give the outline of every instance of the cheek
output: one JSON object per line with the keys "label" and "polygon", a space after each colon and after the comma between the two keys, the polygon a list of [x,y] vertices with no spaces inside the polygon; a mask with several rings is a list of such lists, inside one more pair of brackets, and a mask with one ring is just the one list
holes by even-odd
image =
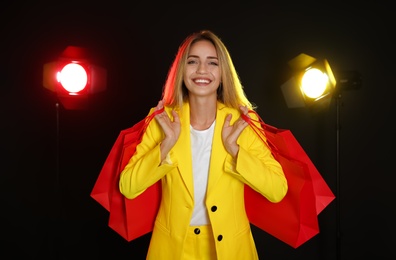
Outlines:
{"label": "cheek", "polygon": [[186,84],[187,83],[189,79],[189,75],[190,75],[186,69],[185,72],[183,74],[183,80]]}
{"label": "cheek", "polygon": [[211,75],[213,75],[217,78],[219,78],[221,76],[220,69],[217,67],[213,67],[210,72],[213,74]]}
{"label": "cheek", "polygon": [[190,75],[194,73],[195,71],[196,73],[196,69],[192,68],[194,67],[188,66],[186,67],[185,67],[183,75],[184,79],[188,79]]}
{"label": "cheek", "polygon": [[221,73],[219,69],[213,69],[215,70],[211,71],[212,75],[214,76],[215,80],[220,82],[221,80]]}
{"label": "cheek", "polygon": [[191,83],[189,75],[191,75],[190,72],[189,74],[187,70],[186,70],[183,75],[183,79],[184,85],[188,88],[186,89],[190,89],[190,84],[191,86],[190,82]]}

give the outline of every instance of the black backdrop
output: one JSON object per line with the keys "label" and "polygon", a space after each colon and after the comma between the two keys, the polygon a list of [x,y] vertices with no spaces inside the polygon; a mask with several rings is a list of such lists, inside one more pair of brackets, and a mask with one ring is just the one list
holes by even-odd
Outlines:
{"label": "black backdrop", "polygon": [[[395,259],[395,198],[393,161],[395,136],[393,97],[396,92],[392,67],[395,56],[391,39],[393,31],[393,14],[388,8],[379,4],[364,5],[328,5],[296,4],[292,5],[246,1],[143,3],[100,3],[92,1],[42,2],[3,4],[0,10],[1,62],[0,66],[2,147],[0,183],[1,217],[1,254],[4,259],[73,259],[79,257],[94,259],[124,258],[143,259],[147,250],[150,234],[128,243],[107,226],[108,213],[89,196],[104,161],[119,132],[141,119],[160,98],[167,71],[181,41],[189,33],[202,29],[211,29],[223,39],[230,51],[249,98],[258,105],[258,111],[267,123],[292,130],[333,191],[337,192],[336,169],[336,106],[333,101],[328,111],[313,115],[307,108],[288,109],[279,86],[286,80],[288,60],[303,52],[318,58],[327,58],[334,70],[357,70],[362,74],[363,85],[362,89],[343,92],[340,107],[340,197],[341,259],[359,259],[365,257],[379,259]],[[96,63],[108,69],[108,86],[106,92],[92,97],[91,106],[84,110],[67,110],[62,107],[57,112],[55,95],[42,87],[42,67],[44,63],[56,59],[67,45],[87,47]],[[267,259],[337,259],[336,234],[336,204],[334,200],[319,216],[320,233],[298,248],[294,249],[252,226],[260,258]]]}

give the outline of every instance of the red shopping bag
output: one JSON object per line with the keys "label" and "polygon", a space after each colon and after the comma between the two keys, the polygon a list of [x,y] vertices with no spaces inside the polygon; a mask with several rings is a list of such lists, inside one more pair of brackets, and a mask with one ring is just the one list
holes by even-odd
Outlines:
{"label": "red shopping bag", "polygon": [[263,121],[255,111],[248,111],[257,115],[258,120],[251,119],[247,116],[243,116],[252,128],[261,138],[266,137],[268,146],[269,146],[274,156],[281,164],[288,182],[288,192],[283,200],[278,203],[272,203],[256,192],[249,187],[245,185],[245,203],[246,209],[250,222],[273,236],[281,240],[294,248],[298,247],[319,233],[319,228],[317,215],[335,199],[334,195],[304,150],[289,129],[280,129],[264,123]]}
{"label": "red shopping bag", "polygon": [[134,199],[127,199],[119,192],[119,175],[134,153],[137,145],[140,143],[142,136],[147,126],[156,114],[160,113],[164,110],[162,109],[151,114],[131,127],[127,129],[122,130],[116,140],[104,164],[92,190],[90,196],[110,212],[108,225],[128,241],[130,241],[147,233],[152,230],[156,214],[158,210],[161,194],[161,190],[160,181],[150,187],[142,194]]}

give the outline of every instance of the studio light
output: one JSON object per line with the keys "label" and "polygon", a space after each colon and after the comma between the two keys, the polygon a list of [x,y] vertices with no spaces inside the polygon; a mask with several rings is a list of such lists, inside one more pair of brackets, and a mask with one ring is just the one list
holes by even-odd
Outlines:
{"label": "studio light", "polygon": [[43,86],[49,90],[56,93],[59,100],[66,109],[79,109],[88,100],[90,95],[104,91],[107,86],[107,72],[104,68],[92,63],[86,49],[81,47],[72,46],[68,46],[56,61],[52,61],[44,64],[43,71]]}
{"label": "studio light", "polygon": [[314,113],[322,112],[330,106],[331,100],[335,100],[336,106],[336,198],[336,229],[337,259],[341,259],[341,238],[340,197],[340,130],[340,112],[342,92],[349,90],[355,90],[361,88],[362,82],[361,75],[356,71],[339,71],[334,74],[327,60],[319,60],[306,54],[302,53],[288,62],[288,64],[292,72],[292,77],[280,86],[287,105],[290,108],[309,107]]}
{"label": "studio light", "polygon": [[297,56],[288,62],[289,68],[291,69],[292,75],[281,87],[282,92],[288,107],[291,108],[308,107],[316,111],[318,111],[324,108],[328,108],[332,98],[337,96],[343,90],[357,89],[361,87],[361,78],[359,73],[355,71],[341,71],[337,73],[334,73],[327,59],[318,59],[303,53],[302,53]]}

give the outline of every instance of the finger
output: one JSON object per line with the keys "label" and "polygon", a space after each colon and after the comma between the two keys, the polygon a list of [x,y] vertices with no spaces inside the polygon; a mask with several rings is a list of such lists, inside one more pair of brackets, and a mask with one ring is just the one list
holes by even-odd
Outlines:
{"label": "finger", "polygon": [[180,120],[178,114],[175,110],[172,110],[173,120],[175,122],[181,123],[180,122]]}
{"label": "finger", "polygon": [[243,114],[248,115],[248,110],[247,106],[242,106],[242,105],[238,108],[240,108],[240,110]]}
{"label": "finger", "polygon": [[246,127],[248,124],[247,120],[246,122],[241,116],[238,120],[237,125],[238,129],[240,126],[242,129]]}
{"label": "finger", "polygon": [[164,101],[160,100],[157,105],[156,110],[159,110],[163,108],[163,102]]}
{"label": "finger", "polygon": [[232,118],[232,114],[228,114],[225,119],[224,126],[225,127],[226,127],[230,126],[230,122]]}

